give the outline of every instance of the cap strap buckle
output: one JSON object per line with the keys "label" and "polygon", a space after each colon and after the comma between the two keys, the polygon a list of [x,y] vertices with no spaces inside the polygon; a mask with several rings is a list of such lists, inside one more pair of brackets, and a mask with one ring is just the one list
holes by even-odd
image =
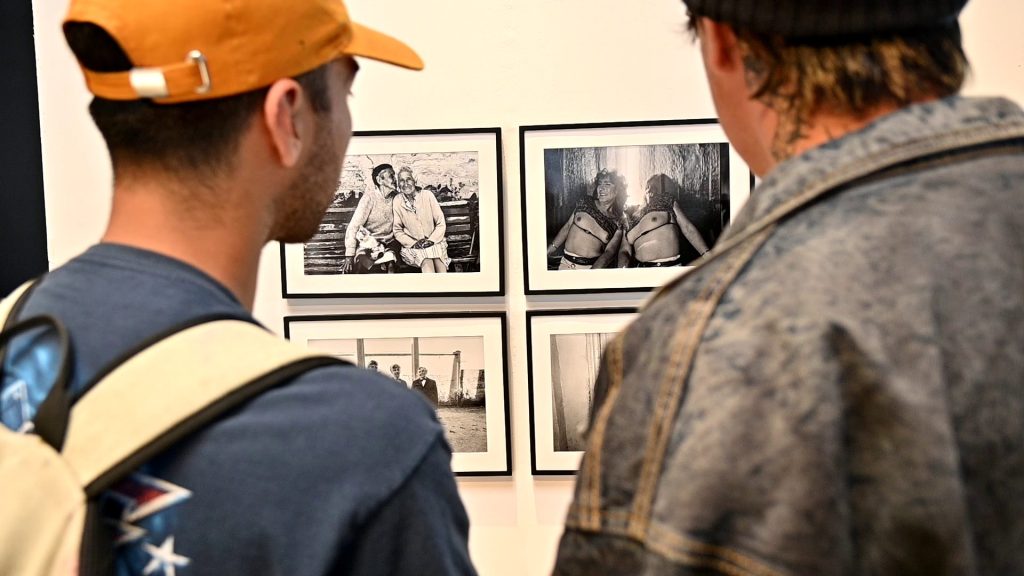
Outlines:
{"label": "cap strap buckle", "polygon": [[130,73],[130,82],[138,97],[143,98],[165,98],[171,96],[181,96],[190,92],[197,94],[205,94],[211,90],[211,80],[207,60],[204,54],[198,50],[192,50],[188,54],[184,63],[156,68],[135,68]]}
{"label": "cap strap buckle", "polygon": [[210,91],[212,85],[206,57],[200,50],[191,50],[187,57],[197,65],[202,83],[202,84],[194,90],[198,94],[204,94]]}

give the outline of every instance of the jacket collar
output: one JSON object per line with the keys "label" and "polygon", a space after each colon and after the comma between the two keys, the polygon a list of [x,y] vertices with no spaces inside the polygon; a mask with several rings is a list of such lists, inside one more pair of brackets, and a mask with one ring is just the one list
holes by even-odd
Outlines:
{"label": "jacket collar", "polygon": [[922,154],[957,148],[960,142],[987,132],[997,133],[1008,128],[1024,128],[1024,112],[1013,102],[1003,98],[966,98],[954,96],[945,99],[909,106],[882,117],[863,128],[798,155],[779,164],[751,194],[748,201],[722,239],[734,235],[800,194],[812,184],[844,171],[868,167],[872,164],[883,165],[891,155],[908,150],[920,150]]}

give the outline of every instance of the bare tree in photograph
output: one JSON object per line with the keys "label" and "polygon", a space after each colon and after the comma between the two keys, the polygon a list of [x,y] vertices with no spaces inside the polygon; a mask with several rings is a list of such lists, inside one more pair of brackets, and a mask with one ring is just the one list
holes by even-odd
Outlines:
{"label": "bare tree in photograph", "polygon": [[[548,270],[608,267],[654,267],[686,265],[703,254],[717,241],[729,220],[728,145],[723,143],[689,144],[546,149],[544,153],[548,250]],[[602,255],[594,258],[590,265],[571,267],[565,265],[565,251],[570,251],[561,238],[578,228],[580,238],[590,235],[601,241],[603,229],[589,226],[590,222],[580,216],[580,207],[590,203],[589,198],[600,199],[594,184],[598,174],[613,174],[624,183],[619,250],[612,262]]]}
{"label": "bare tree in photograph", "polygon": [[594,388],[604,348],[614,333],[590,333],[586,334],[559,334],[551,336],[551,370],[553,413],[552,420],[554,451],[583,451],[585,443],[585,433],[593,407]]}

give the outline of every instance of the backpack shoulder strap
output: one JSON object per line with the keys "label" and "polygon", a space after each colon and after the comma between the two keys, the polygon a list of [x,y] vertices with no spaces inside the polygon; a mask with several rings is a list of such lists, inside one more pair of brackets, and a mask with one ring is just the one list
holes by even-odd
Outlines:
{"label": "backpack shoulder strap", "polygon": [[72,409],[63,455],[91,498],[100,493],[125,474],[136,469],[154,456],[243,402],[312,368],[332,364],[347,364],[342,360],[320,354],[284,340],[249,322],[241,320],[219,320],[187,328],[147,348],[116,368],[78,401]]}
{"label": "backpack shoulder strap", "polygon": [[0,299],[0,330],[7,327],[16,317],[18,311],[23,305],[38,279],[36,278],[25,282],[17,288],[1,301]]}

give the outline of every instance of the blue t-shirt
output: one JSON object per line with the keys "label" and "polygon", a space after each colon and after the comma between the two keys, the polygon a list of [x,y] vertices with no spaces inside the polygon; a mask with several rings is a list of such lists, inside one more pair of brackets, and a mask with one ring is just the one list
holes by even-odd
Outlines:
{"label": "blue t-shirt", "polygon": [[[117,576],[259,574],[328,575],[475,574],[467,551],[468,521],[450,469],[451,452],[434,413],[421,396],[384,376],[348,365],[314,369],[291,382],[264,393],[158,456],[105,494],[102,499],[103,515],[117,531]],[[50,313],[68,328],[74,352],[73,393],[77,392],[103,368],[149,338],[192,319],[212,314],[225,314],[249,320],[253,318],[223,285],[190,265],[149,251],[102,243],[45,276],[19,317]],[[18,396],[27,402],[46,394],[44,390]]]}

